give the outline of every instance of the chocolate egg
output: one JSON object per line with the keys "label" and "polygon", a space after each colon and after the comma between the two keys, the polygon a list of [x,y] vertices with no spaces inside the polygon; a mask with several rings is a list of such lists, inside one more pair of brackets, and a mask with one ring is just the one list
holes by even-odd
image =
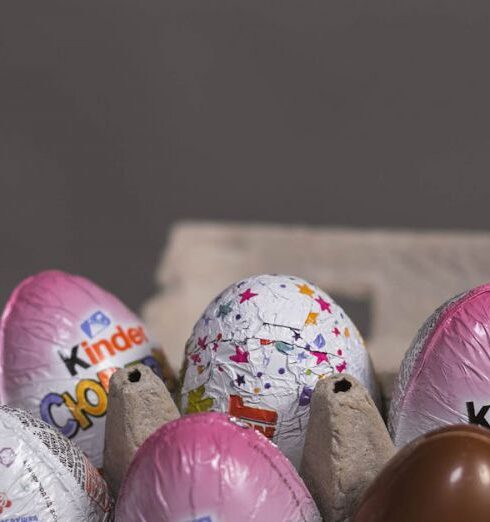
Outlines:
{"label": "chocolate egg", "polygon": [[107,486],[98,472],[78,448],[46,423],[36,419],[26,412],[0,405],[0,520],[5,521],[44,521],[96,522],[113,520],[113,502],[109,495]]}
{"label": "chocolate egg", "polygon": [[116,508],[116,520],[127,522],[152,522],[156,520],[164,522],[279,521],[310,522],[320,522],[321,518],[311,497],[294,468],[272,443],[240,421],[217,413],[205,413],[184,417],[166,424],[149,437],[138,450],[121,488]]}
{"label": "chocolate egg", "polygon": [[[0,399],[3,404],[25,409],[57,428],[66,436],[76,441],[97,467],[101,467],[104,438],[104,430],[109,377],[119,368],[139,361],[150,366],[157,372],[162,372],[156,359],[160,353],[155,350],[158,345],[152,338],[145,325],[115,297],[84,278],[57,271],[46,271],[25,280],[16,288],[6,306],[0,324]],[[168,385],[172,386],[172,377],[168,369],[164,370]]]}
{"label": "chocolate egg", "polygon": [[440,307],[426,322],[420,330],[404,358],[395,386],[388,422],[391,434],[396,445],[401,446],[418,436],[442,426],[460,423],[478,424],[490,428],[490,415],[486,416],[490,406],[490,285],[484,285],[457,296]]}
{"label": "chocolate egg", "polygon": [[448,428],[444,428],[418,438],[394,456],[368,489],[361,501],[353,522],[459,522],[463,521],[486,522],[490,519],[490,432],[480,427],[456,425]]}
{"label": "chocolate egg", "polygon": [[230,286],[211,303],[196,324],[186,347],[185,374],[182,391],[181,403],[184,412],[215,411],[226,412],[248,423],[271,439],[298,468],[300,462],[308,420],[311,395],[317,381],[324,376],[347,371],[358,379],[378,401],[378,392],[369,356],[357,329],[342,309],[323,291],[311,283],[299,278],[285,275],[261,275],[248,278]]}

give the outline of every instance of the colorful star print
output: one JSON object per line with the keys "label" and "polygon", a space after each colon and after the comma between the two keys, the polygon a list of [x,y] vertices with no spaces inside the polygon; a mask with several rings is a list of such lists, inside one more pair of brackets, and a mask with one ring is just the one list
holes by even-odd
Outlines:
{"label": "colorful star print", "polygon": [[199,354],[193,354],[192,356],[191,354],[191,359],[194,363],[194,365],[201,362],[201,358]]}
{"label": "colorful star print", "polygon": [[316,363],[317,365],[323,362],[324,361],[328,362],[328,357],[326,353],[325,352],[311,351],[310,352],[311,354],[317,358]]}
{"label": "colorful star print", "polygon": [[311,297],[314,295],[314,290],[307,285],[308,284],[303,284],[299,285],[297,284],[298,289],[301,294],[307,295]]}
{"label": "colorful star print", "polygon": [[237,374],[237,378],[235,379],[238,386],[240,386],[245,384],[245,376],[243,375]]}
{"label": "colorful star print", "polygon": [[249,362],[249,352],[238,346],[236,346],[235,349],[236,352],[235,355],[229,356],[229,359],[237,363],[245,363]]}
{"label": "colorful star print", "polygon": [[341,373],[346,369],[347,365],[345,360],[340,364],[335,366],[336,369],[338,373]]}
{"label": "colorful star print", "polygon": [[325,301],[322,297],[319,297],[314,300],[320,305],[321,311],[328,311],[328,313],[332,313],[331,308],[331,304]]}
{"label": "colorful star print", "polygon": [[231,306],[231,302],[227,302],[229,303],[219,305],[219,309],[217,315],[218,318],[223,318],[231,312],[232,308]]}
{"label": "colorful star print", "polygon": [[211,410],[214,402],[212,398],[208,397],[204,398],[205,388],[204,384],[199,387],[195,389],[190,391],[188,395],[188,405],[185,413],[192,413],[205,412]]}
{"label": "colorful star print", "polygon": [[[238,281],[227,288],[216,302],[211,302],[192,331],[190,341],[186,348],[186,363],[181,402],[182,411],[214,411],[231,412],[232,397],[236,397],[240,415],[234,414],[237,418],[243,417],[245,407],[247,423],[255,424],[263,430],[263,417],[249,417],[250,411],[258,409],[261,414],[271,408],[278,414],[277,433],[273,438],[286,453],[298,442],[295,452],[299,455],[307,425],[295,422],[298,413],[307,415],[316,385],[321,378],[341,372],[357,375],[363,384],[370,384],[369,368],[366,369],[367,354],[356,348],[360,345],[359,334],[347,316],[342,317],[342,311],[328,294],[308,280],[286,276],[261,275],[248,277]],[[294,441],[288,428],[294,422]],[[204,386],[204,393],[199,394],[196,388]],[[209,398],[214,401],[210,407]]]}
{"label": "colorful star print", "polygon": [[300,363],[305,360],[307,359],[307,355],[302,351],[298,353],[297,357],[297,361]]}
{"label": "colorful star print", "polygon": [[249,288],[244,292],[239,294],[241,298],[240,300],[240,304],[249,300],[254,297],[258,295],[258,294],[251,291],[251,288]]}
{"label": "colorful star print", "polygon": [[319,314],[314,312],[310,312],[307,317],[305,321],[305,325],[317,325],[317,318]]}

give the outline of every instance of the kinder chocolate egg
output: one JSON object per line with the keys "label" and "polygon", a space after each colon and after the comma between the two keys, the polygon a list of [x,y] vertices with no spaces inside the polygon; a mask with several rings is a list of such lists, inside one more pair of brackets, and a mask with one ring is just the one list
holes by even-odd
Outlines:
{"label": "kinder chocolate egg", "polygon": [[340,307],[324,292],[314,285],[300,278],[283,275],[261,275],[248,278],[230,286],[211,303],[196,324],[186,347],[185,373],[182,390],[181,403],[184,412],[213,411],[226,412],[250,424],[275,442],[297,468],[300,463],[308,420],[311,395],[317,381],[324,376],[347,371],[358,379],[377,401],[378,395],[370,359],[357,329]]}
{"label": "kinder chocolate egg", "polygon": [[457,296],[440,307],[423,325],[404,358],[395,386],[389,417],[389,428],[396,445],[401,446],[421,434],[446,425],[461,423],[471,423],[489,427],[490,415],[486,416],[490,406],[490,285],[484,285]]}
{"label": "kinder chocolate egg", "polygon": [[21,410],[0,406],[0,520],[7,522],[25,521],[52,522],[56,521],[85,522],[109,521],[113,519],[113,503],[108,493],[107,485],[98,472],[79,449],[52,427]]}
{"label": "kinder chocolate egg", "polygon": [[206,413],[184,417],[166,424],[149,437],[138,450],[121,488],[116,509],[116,520],[131,522],[227,522],[269,521],[320,522],[321,518],[315,505],[307,490],[294,468],[272,443],[242,422],[219,413]]}
{"label": "kinder chocolate egg", "polygon": [[459,425],[441,429],[418,438],[395,455],[367,490],[354,517],[354,522],[459,522],[463,521],[486,522],[490,519],[490,432],[480,427]]}
{"label": "kinder chocolate egg", "polygon": [[[115,297],[84,278],[57,271],[46,271],[25,280],[15,289],[6,306],[0,324],[0,398],[2,403],[25,409],[57,428],[66,436],[76,442],[97,467],[101,467],[104,439],[104,430],[109,378],[116,369],[139,361],[160,372],[157,360],[157,344],[152,338],[145,325]],[[164,371],[168,385],[172,387],[172,377],[167,367]]]}

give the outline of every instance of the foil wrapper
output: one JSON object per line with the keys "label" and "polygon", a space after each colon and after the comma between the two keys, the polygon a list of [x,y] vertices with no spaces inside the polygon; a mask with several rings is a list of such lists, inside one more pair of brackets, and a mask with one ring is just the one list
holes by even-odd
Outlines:
{"label": "foil wrapper", "polygon": [[483,285],[452,298],[437,309],[427,320],[417,334],[403,360],[395,385],[388,421],[389,429],[396,446],[403,446],[420,435],[441,427],[460,423],[475,424],[490,428],[490,394],[490,285]]}
{"label": "foil wrapper", "polygon": [[120,491],[116,509],[116,520],[127,522],[153,522],[157,519],[163,522],[261,522],[265,521],[320,522],[321,518],[315,504],[302,481],[291,464],[269,440],[256,432],[245,423],[218,413],[206,413],[184,417],[166,424],[147,439],[137,452]]}
{"label": "foil wrapper", "polygon": [[173,375],[155,341],[144,324],[115,297],[84,278],[57,271],[47,271],[26,279],[15,289],[6,306],[0,324],[0,399],[3,404],[24,409],[60,430],[62,434],[76,442],[98,468],[102,465],[105,420],[109,379],[116,369],[139,362],[149,366],[164,379],[171,391],[175,384]]}
{"label": "foil wrapper", "polygon": [[52,522],[56,521],[85,522],[107,522],[113,520],[113,501],[109,495],[107,485],[98,472],[79,449],[50,426],[21,410],[0,406],[0,520],[7,522]]}
{"label": "foil wrapper", "polygon": [[186,347],[184,380],[181,392],[181,408],[186,413],[213,411],[226,412],[248,423],[273,441],[298,468],[300,463],[309,416],[310,399],[316,383],[323,377],[337,373],[348,372],[362,382],[379,406],[379,395],[370,359],[358,330],[349,318],[330,296],[313,284],[297,277],[282,275],[260,275],[248,278],[230,286],[211,303],[196,324]]}

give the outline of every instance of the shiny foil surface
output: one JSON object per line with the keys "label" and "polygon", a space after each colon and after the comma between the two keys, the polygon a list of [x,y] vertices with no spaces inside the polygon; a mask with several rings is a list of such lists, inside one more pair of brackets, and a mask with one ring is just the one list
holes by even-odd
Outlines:
{"label": "shiny foil surface", "polygon": [[466,423],[490,427],[490,387],[490,285],[483,285],[452,299],[440,307],[426,322],[420,330],[404,359],[396,382],[389,417],[389,427],[396,446],[402,446],[422,434],[443,426],[460,423]]}
{"label": "shiny foil surface", "polygon": [[116,509],[116,521],[123,522],[252,522],[320,522],[321,518],[315,505],[305,486],[292,465],[269,440],[240,421],[218,413],[203,413],[184,417],[166,424],[147,439],[137,452],[120,491]]}
{"label": "shiny foil surface", "polygon": [[7,522],[69,522],[107,522],[113,519],[113,502],[109,495],[107,486],[99,473],[77,447],[50,426],[23,411],[0,406],[0,520]]}
{"label": "shiny foil surface", "polygon": [[342,309],[320,288],[301,278],[284,275],[259,275],[242,280],[226,289],[210,304],[196,324],[186,347],[185,372],[182,391],[181,404],[184,413],[211,411],[225,412],[243,420],[272,440],[298,468],[301,459],[308,420],[311,395],[319,378],[336,373],[348,372],[354,376],[369,390],[375,401],[379,401],[378,390],[370,359],[358,330]]}
{"label": "shiny foil surface", "polygon": [[488,522],[490,518],[490,431],[481,427],[464,425],[456,425],[431,432],[418,438],[398,452],[376,478],[366,492],[359,506],[353,522]]}
{"label": "shiny foil surface", "polygon": [[[115,297],[85,278],[58,271],[46,271],[25,280],[15,289],[6,306],[0,323],[0,398],[2,403],[18,408],[22,408],[55,427],[66,436],[76,442],[98,468],[102,465],[105,418],[109,378],[116,369],[137,362],[145,363],[161,375],[158,346],[141,320]],[[169,369],[163,369],[169,385],[173,383]]]}

